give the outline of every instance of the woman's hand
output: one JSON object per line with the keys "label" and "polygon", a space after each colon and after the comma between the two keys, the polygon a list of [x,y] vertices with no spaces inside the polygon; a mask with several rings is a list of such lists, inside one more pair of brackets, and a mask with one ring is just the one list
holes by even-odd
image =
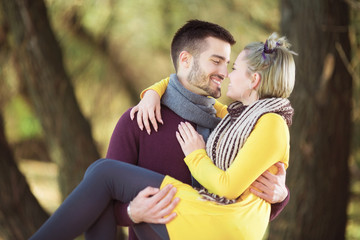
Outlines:
{"label": "woman's hand", "polygon": [[181,122],[178,128],[179,132],[176,132],[176,136],[181,148],[185,155],[186,156],[192,152],[198,149],[205,149],[205,142],[202,136],[195,130],[191,124],[187,122],[185,123]]}
{"label": "woman's hand", "polygon": [[134,106],[130,112],[130,116],[133,121],[136,112],[138,112],[137,117],[137,122],[140,129],[143,130],[145,125],[146,132],[150,135],[151,131],[149,120],[153,126],[155,131],[157,131],[158,127],[157,122],[163,124],[163,121],[162,121],[160,109],[161,109],[160,104],[160,97],[157,93],[156,91],[150,89],[145,92],[145,93],[142,100],[135,106]]}

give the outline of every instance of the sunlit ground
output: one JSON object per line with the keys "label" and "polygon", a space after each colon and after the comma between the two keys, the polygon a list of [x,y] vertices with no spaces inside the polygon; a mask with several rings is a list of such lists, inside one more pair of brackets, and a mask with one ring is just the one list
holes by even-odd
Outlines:
{"label": "sunlit ground", "polygon": [[[42,162],[29,160],[25,160],[20,162],[20,169],[26,177],[34,194],[35,194],[39,201],[42,206],[50,213],[51,213],[57,208],[60,203],[60,199],[59,188],[56,180],[57,176],[57,168],[55,164],[51,163]],[[348,212],[349,216],[346,240],[353,240],[360,239],[360,204],[359,197],[355,198],[350,202]],[[360,182],[355,182],[352,187],[352,192],[356,193],[355,196],[360,196]]]}

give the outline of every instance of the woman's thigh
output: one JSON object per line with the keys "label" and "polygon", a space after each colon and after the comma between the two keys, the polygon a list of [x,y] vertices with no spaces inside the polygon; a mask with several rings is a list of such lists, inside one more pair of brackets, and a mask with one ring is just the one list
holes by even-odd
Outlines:
{"label": "woman's thigh", "polygon": [[140,167],[120,161],[116,160],[108,159],[101,159],[94,162],[88,169],[85,174],[84,180],[89,177],[93,178],[93,181],[102,181],[106,189],[112,194],[112,198],[124,202],[128,202],[132,200],[139,192],[149,186],[159,188],[165,176],[156,172]]}

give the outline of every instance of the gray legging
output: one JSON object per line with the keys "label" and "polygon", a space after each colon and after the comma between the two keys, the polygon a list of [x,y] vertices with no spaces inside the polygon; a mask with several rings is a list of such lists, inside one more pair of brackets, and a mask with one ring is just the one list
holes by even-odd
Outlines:
{"label": "gray legging", "polygon": [[[100,159],[90,165],[85,174],[84,178],[81,182],[54,213],[29,240],[40,240],[57,239],[61,240],[72,239],[85,232],[86,239],[115,239],[116,235],[116,222],[113,210],[113,200],[117,200],[123,202],[129,202],[142,190],[148,186],[159,187],[164,179],[164,175],[136,166],[119,161],[107,159]],[[134,229],[139,239],[169,239],[165,225],[141,223],[134,225]]]}

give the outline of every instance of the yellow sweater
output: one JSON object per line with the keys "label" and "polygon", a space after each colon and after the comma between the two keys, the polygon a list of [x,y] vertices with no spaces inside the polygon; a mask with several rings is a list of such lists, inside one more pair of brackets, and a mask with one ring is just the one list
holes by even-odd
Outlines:
{"label": "yellow sweater", "polygon": [[205,150],[201,149],[193,152],[186,157],[185,161],[194,177],[206,188],[213,193],[230,198],[240,197],[235,204],[225,205],[219,205],[215,203],[202,200],[200,195],[190,186],[182,183],[168,176],[164,179],[162,187],[170,183],[177,187],[178,191],[177,195],[181,200],[175,211],[179,215],[175,220],[166,225],[171,239],[262,239],[268,224],[271,208],[270,204],[250,193],[249,188],[250,184],[268,168],[271,173],[276,173],[277,169],[271,165],[279,161],[284,162],[287,168],[289,157],[289,134],[287,125],[280,115],[269,113],[262,116],[258,121],[243,147],[238,153],[232,165],[225,171],[221,170],[215,166],[206,154]]}
{"label": "yellow sweater", "polygon": [[266,170],[276,174],[277,168],[272,165],[279,161],[283,162],[287,168],[289,159],[289,131],[286,123],[281,116],[273,113],[269,113],[264,115],[259,119],[244,145],[240,150],[231,166],[225,171],[218,169],[207,155],[204,149],[195,150],[184,159],[192,174],[201,184],[211,192],[230,199],[239,198],[235,204],[225,205],[219,205],[213,202],[203,200],[199,194],[190,186],[168,176],[164,180],[161,187],[171,183],[178,189],[177,195],[181,200],[175,211],[178,215],[173,221],[166,225],[171,239],[247,239],[262,239],[268,224],[271,208],[270,204],[250,193],[249,188],[250,184]]}

